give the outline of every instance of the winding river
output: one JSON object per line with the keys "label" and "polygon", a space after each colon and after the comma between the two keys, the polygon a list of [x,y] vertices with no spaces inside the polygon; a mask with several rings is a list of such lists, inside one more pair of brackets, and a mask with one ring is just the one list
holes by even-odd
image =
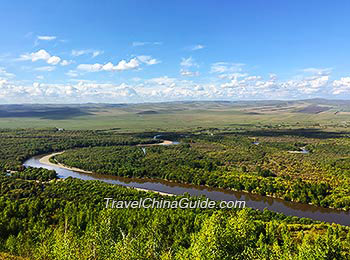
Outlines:
{"label": "winding river", "polygon": [[[212,188],[197,185],[176,183],[163,180],[159,180],[143,178],[128,178],[92,173],[88,173],[78,169],[70,169],[61,165],[56,165],[48,162],[48,158],[54,154],[49,155],[44,155],[33,157],[24,162],[24,166],[29,167],[44,168],[57,171],[59,178],[72,177],[87,180],[98,180],[109,183],[145,190],[158,192],[162,194],[177,195],[188,193],[192,196],[199,196],[203,195],[212,200],[242,200],[246,201],[246,206],[256,209],[263,210],[264,208],[290,216],[304,217],[322,221],[350,226],[350,212],[332,209],[324,208],[306,204],[285,201],[281,199],[269,197],[243,192],[234,191],[217,188]],[[176,144],[168,141],[162,145]]]}

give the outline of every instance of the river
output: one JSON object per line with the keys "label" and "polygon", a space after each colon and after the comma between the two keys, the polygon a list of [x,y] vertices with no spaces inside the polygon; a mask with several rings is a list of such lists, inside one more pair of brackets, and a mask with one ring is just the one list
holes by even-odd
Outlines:
{"label": "river", "polygon": [[128,178],[92,173],[86,173],[75,170],[66,169],[56,165],[40,162],[44,155],[31,158],[24,162],[24,166],[28,167],[43,168],[55,170],[60,178],[72,177],[87,180],[98,180],[108,183],[131,187],[163,193],[180,195],[188,192],[191,196],[199,196],[203,195],[212,200],[242,200],[246,201],[246,206],[256,209],[262,210],[265,208],[272,211],[282,213],[289,216],[293,216],[304,217],[322,221],[350,226],[350,212],[326,208],[305,204],[285,201],[281,199],[269,197],[243,192],[233,191],[224,189],[188,184],[183,184],[160,180],[141,178]]}

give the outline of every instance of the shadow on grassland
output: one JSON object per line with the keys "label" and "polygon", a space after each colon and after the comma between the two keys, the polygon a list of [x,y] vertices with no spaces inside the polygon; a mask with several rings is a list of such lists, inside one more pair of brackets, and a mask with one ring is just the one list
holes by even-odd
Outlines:
{"label": "shadow on grassland", "polygon": [[69,119],[80,116],[91,115],[91,113],[85,108],[74,107],[64,106],[59,107],[30,105],[0,105],[0,118],[32,118],[34,117],[44,119],[58,120]]}
{"label": "shadow on grassland", "polygon": [[292,136],[310,138],[325,139],[330,138],[334,138],[349,137],[350,133],[350,132],[336,132],[324,131],[320,129],[294,129],[274,130],[268,129],[270,130],[262,130],[246,131],[242,133],[239,133],[239,135],[254,136],[276,137],[281,136]]}

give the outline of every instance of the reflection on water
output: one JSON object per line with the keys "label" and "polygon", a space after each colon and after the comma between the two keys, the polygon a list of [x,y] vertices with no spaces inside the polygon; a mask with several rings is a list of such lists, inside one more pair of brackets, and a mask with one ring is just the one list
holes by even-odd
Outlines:
{"label": "reflection on water", "polygon": [[344,225],[350,225],[350,212],[346,212],[338,210],[329,209],[300,203],[289,202],[279,199],[242,192],[226,190],[218,188],[211,188],[204,186],[184,184],[175,183],[167,181],[150,179],[128,178],[99,174],[88,174],[69,170],[53,166],[46,165],[39,162],[40,157],[32,157],[24,163],[24,166],[36,167],[37,168],[41,167],[46,169],[55,170],[60,178],[72,177],[87,180],[98,180],[113,184],[145,189],[180,195],[188,192],[192,196],[205,196],[212,200],[246,200],[246,207],[262,210],[266,208],[272,211],[283,213],[286,215],[310,218],[317,220],[336,223]]}

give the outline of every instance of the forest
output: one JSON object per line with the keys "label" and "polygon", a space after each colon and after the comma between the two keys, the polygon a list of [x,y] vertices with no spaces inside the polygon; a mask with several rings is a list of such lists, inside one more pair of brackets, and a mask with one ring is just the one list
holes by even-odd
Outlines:
{"label": "forest", "polygon": [[[287,134],[270,131],[265,136],[261,132],[251,136],[246,132],[234,132],[218,133],[211,135],[200,133],[186,137],[178,137],[180,145],[145,147],[146,154],[139,146],[125,146],[91,147],[72,149],[52,158],[63,164],[94,172],[120,176],[141,178],[146,177],[163,179],[178,182],[230,189],[277,197],[290,201],[313,204],[318,206],[336,208],[348,210],[350,206],[349,188],[350,184],[350,143],[346,134],[341,134],[334,138],[325,138],[319,133],[305,132],[305,137]],[[302,149],[306,149],[307,153],[301,153]]]}
{"label": "forest", "polygon": [[[162,132],[160,139],[154,139],[156,132],[134,133],[118,133],[112,129],[107,131],[40,129],[1,129],[0,138],[0,259],[197,259],[350,259],[350,227],[285,215],[266,210],[261,211],[248,208],[231,210],[203,209],[105,209],[105,197],[111,197],[117,200],[137,200],[148,197],[161,198],[162,195],[96,181],[86,181],[72,178],[60,179],[54,171],[39,168],[23,168],[22,163],[31,156],[66,150],[63,154],[57,155],[54,159],[67,165],[106,174],[141,178],[146,177],[232,189],[279,197],[289,200],[331,207],[349,209],[349,142],[347,133],[312,132],[304,130],[290,132],[273,130],[253,131],[227,131],[215,129],[201,129],[190,132]],[[158,143],[164,140],[179,140],[179,145],[141,146],[147,144]],[[171,200],[178,200],[187,195],[167,197]],[[302,149],[306,149],[309,153],[291,153]]]}
{"label": "forest", "polygon": [[0,129],[0,169],[10,169],[14,170],[23,168],[22,164],[24,160],[36,155],[69,149],[75,147],[103,146],[118,145],[130,145],[144,143],[153,143],[159,141],[149,138],[139,138],[128,135],[116,134],[95,130],[94,131],[88,130],[60,131],[56,128],[38,129]]}
{"label": "forest", "polygon": [[[172,259],[348,259],[350,251],[350,237],[349,227],[290,217],[268,211],[260,211],[251,209],[237,210],[181,209],[104,209],[104,196],[122,200],[130,200],[159,195],[95,181],[85,181],[71,178],[60,180],[53,177],[49,182],[35,181],[35,170],[31,170],[32,178],[14,177],[0,174],[1,187],[0,200],[0,252],[0,256],[8,260],[17,255],[29,259]],[[172,197],[168,199],[179,199],[179,197]]]}

